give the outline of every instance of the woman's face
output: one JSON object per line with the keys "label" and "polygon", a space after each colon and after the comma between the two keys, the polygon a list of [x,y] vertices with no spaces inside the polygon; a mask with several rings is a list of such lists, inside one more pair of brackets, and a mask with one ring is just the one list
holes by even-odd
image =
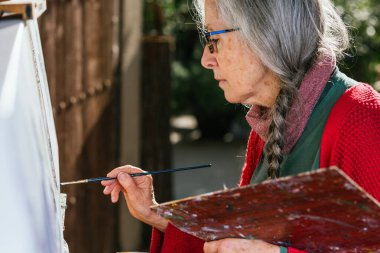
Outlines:
{"label": "woman's face", "polygon": [[[211,36],[211,39],[218,39],[216,52],[211,54],[207,46],[205,47],[201,61],[202,66],[208,69],[212,69],[214,73],[214,78],[219,82],[219,86],[224,92],[226,100],[231,103],[240,103],[250,105],[257,105],[266,107],[270,107],[274,104],[280,88],[279,80],[275,74],[266,68],[264,66],[256,55],[243,43],[239,40],[238,31]],[[216,9],[215,0],[205,0],[205,26],[208,31],[212,31],[235,28],[236,27],[228,27],[218,18],[218,14]]]}

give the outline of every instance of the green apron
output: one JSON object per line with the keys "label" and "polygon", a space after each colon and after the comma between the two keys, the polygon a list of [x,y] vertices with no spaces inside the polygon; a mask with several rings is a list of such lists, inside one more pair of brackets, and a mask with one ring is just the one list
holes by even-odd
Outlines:
{"label": "green apron", "polygon": [[[345,91],[356,84],[356,81],[349,78],[337,69],[336,69],[324,89],[312,113],[300,138],[289,154],[285,155],[280,166],[280,177],[294,175],[303,172],[311,171],[319,168],[319,152],[321,140],[326,123],[330,113],[335,104]],[[254,184],[262,182],[268,179],[267,170],[268,166],[268,162],[263,151],[259,164],[254,173],[251,180],[251,184]]]}

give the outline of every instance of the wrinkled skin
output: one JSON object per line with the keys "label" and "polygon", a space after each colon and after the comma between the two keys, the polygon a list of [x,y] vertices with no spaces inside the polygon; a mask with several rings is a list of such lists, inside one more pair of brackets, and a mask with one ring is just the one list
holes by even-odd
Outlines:
{"label": "wrinkled skin", "polygon": [[133,166],[127,165],[115,169],[108,173],[106,177],[117,177],[117,180],[104,181],[100,182],[105,186],[103,193],[106,195],[111,195],[111,202],[116,203],[119,199],[120,192],[123,192],[124,197],[131,215],[137,219],[164,232],[168,224],[168,221],[157,214],[150,209],[150,206],[156,204],[154,197],[153,190],[152,177],[150,176],[130,177],[128,173],[136,173],[143,172],[142,170]]}

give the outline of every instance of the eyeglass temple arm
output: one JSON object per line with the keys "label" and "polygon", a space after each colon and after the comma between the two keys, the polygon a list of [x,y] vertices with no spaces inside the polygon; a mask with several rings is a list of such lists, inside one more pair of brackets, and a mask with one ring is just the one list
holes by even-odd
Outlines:
{"label": "eyeglass temple arm", "polygon": [[236,29],[227,29],[215,31],[205,33],[205,36],[209,36],[221,34],[225,33],[239,30],[239,28],[234,28]]}

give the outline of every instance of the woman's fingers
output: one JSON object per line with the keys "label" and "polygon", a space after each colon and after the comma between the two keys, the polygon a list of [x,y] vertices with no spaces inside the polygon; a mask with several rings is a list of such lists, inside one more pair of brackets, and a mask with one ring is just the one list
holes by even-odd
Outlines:
{"label": "woman's fingers", "polygon": [[120,172],[129,173],[138,173],[145,172],[139,168],[129,165],[125,165],[127,166],[122,166],[114,169],[107,174],[107,177],[113,177],[111,178],[117,177],[117,176]]}
{"label": "woman's fingers", "polygon": [[105,180],[101,181],[101,183],[103,186],[107,186],[111,185],[117,181],[115,180]]}
{"label": "woman's fingers", "polygon": [[110,195],[111,201],[116,204],[120,197],[120,192],[124,192],[124,197],[131,215],[145,223],[155,227],[161,231],[165,231],[168,224],[168,221],[157,214],[153,213],[149,206],[155,203],[152,184],[153,180],[150,175],[135,177],[130,176],[131,173],[140,173],[145,171],[129,165],[117,168],[108,173],[106,177],[113,177],[117,180],[102,181],[102,185],[105,186],[103,191],[105,195]]}
{"label": "woman's fingers", "polygon": [[113,190],[118,184],[118,183],[108,186],[107,185],[103,191],[104,194],[107,195],[111,194],[111,193]]}
{"label": "woman's fingers", "polygon": [[103,189],[103,194],[108,195],[112,192],[113,191],[111,191],[109,186],[105,186],[104,191]]}
{"label": "woman's fingers", "polygon": [[113,189],[111,193],[111,200],[114,204],[115,203],[118,201],[121,189],[121,187],[118,183]]}
{"label": "woman's fingers", "polygon": [[[111,200],[114,204],[118,201],[120,193],[122,190],[127,192],[130,191],[136,191],[136,182],[134,182],[133,178],[129,176],[129,173],[124,172],[127,171],[131,171],[131,170],[128,166],[128,168],[119,168],[114,170],[107,175],[108,176],[116,176],[118,180],[109,180],[112,182],[106,181],[102,181],[102,185],[106,186],[103,192],[106,196],[111,194]],[[133,167],[132,170],[136,171]],[[137,170],[140,171],[142,170]]]}
{"label": "woman's fingers", "polygon": [[119,184],[117,180],[113,180],[113,182],[107,185],[105,185],[105,190],[104,188],[103,192],[105,195],[109,195],[111,193],[115,186]]}
{"label": "woman's fingers", "polygon": [[218,241],[206,242],[204,245],[204,253],[220,253],[241,252],[245,252],[250,253],[248,252],[256,253],[254,252],[267,253],[279,253],[280,249],[278,246],[270,244],[260,240],[253,240],[233,238],[225,238],[227,239],[216,240]]}
{"label": "woman's fingers", "polygon": [[[111,194],[111,201],[114,203],[118,201],[120,190],[121,192],[122,188],[118,180],[116,179],[114,180],[107,180],[101,181],[101,184],[106,187],[103,191],[104,194],[107,195]],[[128,165],[124,166],[122,166],[114,169],[106,175],[109,177],[117,178],[120,173],[128,173],[126,174],[135,173],[139,173],[144,171],[136,167]],[[125,183],[125,185],[130,185],[131,183],[130,181],[129,183]]]}
{"label": "woman's fingers", "polygon": [[136,185],[136,184],[132,178],[132,177],[129,176],[128,173],[126,173],[122,172],[118,174],[117,179],[118,183],[127,191],[125,192],[134,191],[135,191]]}

